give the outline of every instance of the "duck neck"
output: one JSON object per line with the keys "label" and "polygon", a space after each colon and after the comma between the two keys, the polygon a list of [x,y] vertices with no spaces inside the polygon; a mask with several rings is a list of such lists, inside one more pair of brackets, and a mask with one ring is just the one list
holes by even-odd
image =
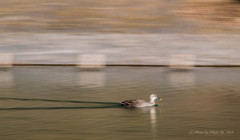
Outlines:
{"label": "duck neck", "polygon": [[151,104],[155,104],[155,99],[154,98],[150,98],[150,102]]}

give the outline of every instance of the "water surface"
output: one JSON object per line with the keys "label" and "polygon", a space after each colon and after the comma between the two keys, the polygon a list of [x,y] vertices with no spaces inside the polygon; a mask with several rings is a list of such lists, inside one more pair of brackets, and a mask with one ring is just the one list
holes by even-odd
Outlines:
{"label": "water surface", "polygon": [[[116,140],[129,139],[137,139],[141,140],[154,139],[174,140],[183,139],[210,139],[237,139],[239,136],[239,94],[240,90],[239,86],[240,82],[239,68],[198,68],[191,71],[181,71],[171,70],[167,68],[145,68],[123,67],[108,67],[103,70],[96,70],[86,71],[73,67],[12,67],[14,68],[0,70],[0,135],[1,139],[8,140],[14,139],[35,140],[41,139],[50,140],[54,139],[63,140],[67,139],[72,140],[112,139]],[[138,98],[143,99],[148,99],[150,93],[157,93],[163,100],[155,107],[136,109],[130,109],[122,108],[118,103],[126,99]]]}

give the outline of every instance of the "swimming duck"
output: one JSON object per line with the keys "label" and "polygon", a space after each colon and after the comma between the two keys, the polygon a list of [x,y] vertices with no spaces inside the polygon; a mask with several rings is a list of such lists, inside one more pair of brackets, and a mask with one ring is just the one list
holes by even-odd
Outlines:
{"label": "swimming duck", "polygon": [[131,107],[145,107],[154,106],[156,105],[155,102],[156,99],[161,100],[163,100],[156,96],[158,95],[155,94],[151,94],[150,97],[150,102],[148,102],[144,100],[135,100],[137,99],[131,100],[126,100],[120,103],[124,106]]}

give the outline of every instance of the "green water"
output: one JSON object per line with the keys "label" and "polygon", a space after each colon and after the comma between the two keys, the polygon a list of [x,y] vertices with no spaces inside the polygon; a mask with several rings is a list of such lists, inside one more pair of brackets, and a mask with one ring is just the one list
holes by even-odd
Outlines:
{"label": "green water", "polygon": [[[230,140],[239,138],[239,117],[240,113],[239,109],[240,75],[239,76],[240,68],[198,68],[191,71],[181,71],[171,70],[167,68],[143,68],[121,67],[108,67],[104,70],[84,71],[74,67],[15,67],[7,69],[0,69],[0,138],[4,140],[13,140],[17,139],[28,140],[50,140],[54,139],[63,140],[94,140],[111,139],[116,140],[129,139],[137,139],[142,140],[153,139],[176,140],[183,139],[187,140],[204,139],[210,140],[214,139],[219,140],[223,139]],[[150,93],[155,93],[163,99],[156,107],[133,109],[123,108],[118,103],[124,100],[135,98],[144,99],[148,99]]]}

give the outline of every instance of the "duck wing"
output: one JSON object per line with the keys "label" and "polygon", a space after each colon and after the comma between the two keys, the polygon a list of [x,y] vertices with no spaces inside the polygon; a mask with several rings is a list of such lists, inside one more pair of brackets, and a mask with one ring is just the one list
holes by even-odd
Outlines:
{"label": "duck wing", "polygon": [[133,99],[135,100],[126,100],[120,103],[124,106],[131,107],[136,107],[146,102],[143,100],[139,100]]}

